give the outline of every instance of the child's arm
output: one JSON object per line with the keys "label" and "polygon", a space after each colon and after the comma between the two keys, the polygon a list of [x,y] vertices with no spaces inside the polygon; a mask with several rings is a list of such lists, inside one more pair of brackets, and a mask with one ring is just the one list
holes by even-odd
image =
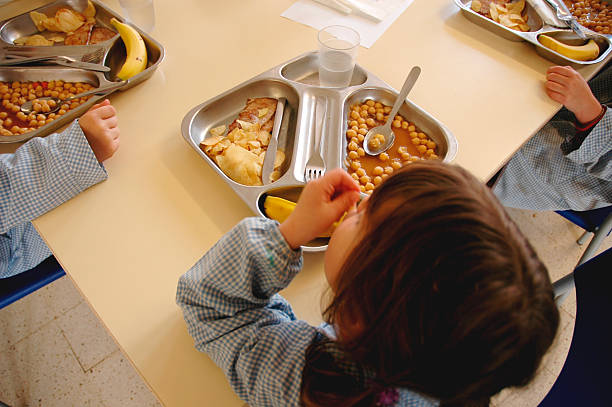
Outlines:
{"label": "child's arm", "polygon": [[288,303],[276,293],[288,285],[302,267],[301,251],[294,251],[286,243],[278,228],[277,222],[260,218],[247,218],[222,237],[179,281],[175,300],[181,308],[190,334],[193,338],[197,349],[207,353],[216,364],[223,370],[235,392],[252,406],[283,406],[298,405],[305,350],[318,332],[304,321],[297,321]]}
{"label": "child's arm", "polygon": [[115,114],[108,115],[109,101],[92,107],[80,120],[72,123],[65,131],[42,138],[35,138],[23,145],[13,154],[0,154],[0,233],[5,233],[11,228],[32,220],[68,200],[89,187],[107,178],[105,170],[99,163],[98,158],[108,158],[118,145],[118,131]]}

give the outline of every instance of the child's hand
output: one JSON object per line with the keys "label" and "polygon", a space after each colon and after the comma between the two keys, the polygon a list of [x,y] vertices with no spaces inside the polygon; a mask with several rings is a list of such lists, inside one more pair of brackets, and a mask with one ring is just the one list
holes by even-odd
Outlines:
{"label": "child's hand", "polygon": [[360,189],[353,179],[342,169],[335,169],[326,173],[322,178],[309,182],[304,189],[293,212],[280,226],[280,230],[285,239],[292,248],[296,249],[327,231],[333,223],[339,219],[345,211],[349,210],[360,198]]}
{"label": "child's hand", "polygon": [[106,98],[103,102],[94,105],[79,119],[79,123],[91,148],[95,155],[97,160],[101,163],[112,156],[119,147],[119,141],[120,131],[117,125],[118,121],[114,107],[110,103]]}
{"label": "child's hand", "polygon": [[587,83],[578,72],[568,66],[552,66],[547,71],[546,92],[550,98],[564,105],[569,110],[574,113],[578,121],[582,123],[587,123],[595,119],[601,112],[602,106],[592,93]]}

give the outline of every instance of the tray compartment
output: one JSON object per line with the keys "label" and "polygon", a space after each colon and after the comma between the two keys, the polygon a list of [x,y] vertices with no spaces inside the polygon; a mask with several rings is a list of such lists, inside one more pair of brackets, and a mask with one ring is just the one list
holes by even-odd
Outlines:
{"label": "tray compartment", "polygon": [[[59,80],[73,82],[82,82],[90,84],[97,87],[109,84],[102,74],[97,72],[69,68],[35,67],[0,67],[0,80],[5,82],[22,81],[44,81]],[[58,129],[81,115],[93,105],[106,96],[93,95],[89,100],[49,123],[33,131],[24,134],[12,136],[4,136],[0,135],[0,143],[10,143],[21,142],[36,137],[47,135]]]}
{"label": "tray compartment", "polygon": [[[407,120],[411,121],[437,144],[438,154],[439,158],[446,162],[451,162],[457,154],[457,142],[455,138],[442,123],[425,111],[407,99],[400,108],[398,114],[402,116]],[[398,94],[394,91],[383,87],[369,87],[357,90],[347,97],[344,104],[342,114],[342,129],[341,146],[342,158],[341,162],[344,163],[347,152],[348,141],[345,135],[348,128],[347,118],[353,104],[358,103],[362,103],[368,99],[373,99],[386,105],[392,106],[397,98]]]}
{"label": "tray compartment", "polygon": [[187,123],[183,123],[183,134],[191,144],[214,170],[227,182],[237,187],[251,189],[260,187],[238,184],[223,173],[216,163],[199,148],[200,142],[210,136],[210,129],[222,125],[229,126],[243,109],[248,98],[267,97],[275,98],[286,97],[287,105],[291,107],[292,116],[290,120],[287,133],[279,135],[278,148],[285,152],[286,158],[281,169],[281,178],[292,164],[293,158],[294,143],[296,131],[296,113],[299,107],[299,96],[296,90],[286,83],[273,79],[261,79],[253,82],[249,82],[234,89],[195,108]]}
{"label": "tray compartment", "polygon": [[[287,64],[281,68],[280,73],[282,77],[288,80],[308,85],[319,86],[319,62],[318,53],[310,53],[302,57]],[[349,87],[362,85],[367,81],[368,77],[367,72],[362,68],[356,64],[353,73]]]}
{"label": "tray compartment", "polygon": [[608,54],[610,52],[611,46],[610,40],[606,36],[598,34],[589,34],[589,39],[593,39],[599,48],[599,55],[595,60],[589,61],[580,61],[572,59],[557,52],[539,43],[537,39],[539,36],[544,34],[565,43],[569,45],[580,45],[584,43],[584,40],[580,39],[573,31],[561,30],[552,30],[539,33],[536,38],[537,43],[536,48],[537,53],[546,58],[558,64],[565,64],[569,61],[576,63],[596,63],[602,61]]}

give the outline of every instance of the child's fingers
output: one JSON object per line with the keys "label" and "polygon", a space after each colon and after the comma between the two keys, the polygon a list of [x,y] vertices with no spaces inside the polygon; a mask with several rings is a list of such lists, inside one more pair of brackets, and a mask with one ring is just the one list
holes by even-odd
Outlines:
{"label": "child's fingers", "polygon": [[117,127],[118,125],[118,119],[116,115],[104,120],[109,129],[113,129]]}
{"label": "child's fingers", "polygon": [[345,171],[338,168],[331,171],[327,172],[325,177],[327,182],[336,190],[341,191],[351,191],[351,190],[359,192],[359,188],[351,176]]}
{"label": "child's fingers", "polygon": [[547,75],[553,73],[567,77],[570,77],[576,72],[572,67],[568,66],[552,66],[554,67],[550,67],[547,71]]}
{"label": "child's fingers", "polygon": [[567,88],[566,87],[566,86],[555,82],[547,81],[545,85],[546,89],[557,93],[566,93]]}
{"label": "child's fingers", "polygon": [[334,219],[339,218],[343,213],[351,209],[359,199],[361,195],[356,191],[352,190],[350,191],[344,191],[333,200],[330,204],[333,209],[335,213]]}
{"label": "child's fingers", "polygon": [[111,105],[103,105],[96,109],[96,113],[100,118],[104,119],[108,119],[116,115],[116,111],[114,107]]}
{"label": "child's fingers", "polygon": [[565,95],[560,93],[559,93],[546,89],[546,92],[549,97],[553,100],[559,103],[564,104],[565,102]]}
{"label": "child's fingers", "polygon": [[102,106],[109,105],[110,105],[110,101],[107,99],[106,99],[101,102],[93,105],[92,106],[89,110],[90,111],[94,110]]}
{"label": "child's fingers", "polygon": [[554,72],[547,75],[547,81],[554,82],[562,84],[565,84],[571,79],[566,76],[556,73],[555,74]]}
{"label": "child's fingers", "polygon": [[118,144],[120,136],[120,132],[119,127],[116,127],[109,130],[109,133],[111,137],[111,141],[112,139],[115,144],[115,142]]}

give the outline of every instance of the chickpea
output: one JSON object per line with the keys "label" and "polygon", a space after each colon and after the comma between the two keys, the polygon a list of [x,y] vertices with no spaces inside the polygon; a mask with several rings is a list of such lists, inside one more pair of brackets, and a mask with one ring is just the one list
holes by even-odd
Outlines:
{"label": "chickpea", "polygon": [[390,175],[394,172],[394,168],[392,166],[388,166],[384,168],[384,170],[385,174]]}
{"label": "chickpea", "polygon": [[19,111],[16,115],[16,117],[20,120],[24,121],[28,118],[27,117],[24,112]]}
{"label": "chickpea", "polygon": [[361,163],[359,161],[355,160],[353,160],[350,165],[350,168],[356,171],[363,168],[361,168]]}
{"label": "chickpea", "polygon": [[371,178],[367,175],[362,175],[359,180],[361,184],[365,185],[371,181]]}
{"label": "chickpea", "polygon": [[375,115],[376,113],[376,109],[374,107],[370,107],[371,108],[368,108],[367,112],[369,113],[367,114]]}
{"label": "chickpea", "polygon": [[422,139],[426,139],[427,137],[424,133],[420,132],[418,133],[418,137]]}
{"label": "chickpea", "polygon": [[381,176],[377,176],[373,178],[373,183],[376,187],[378,185],[382,182],[383,178]]}
{"label": "chickpea", "polygon": [[417,137],[411,139],[412,144],[417,145],[421,144],[420,143],[420,139]]}
{"label": "chickpea", "polygon": [[359,143],[359,141],[358,137],[352,137],[349,142],[353,142],[357,144]]}
{"label": "chickpea", "polygon": [[364,135],[364,136],[366,135],[368,131],[367,128],[361,128],[358,130],[358,134]]}
{"label": "chickpea", "polygon": [[363,124],[366,123],[365,118],[360,117],[360,118],[357,120],[359,124]]}
{"label": "chickpea", "polygon": [[36,118],[38,121],[42,121],[46,120],[46,116],[42,114],[38,114],[36,117]]}
{"label": "chickpea", "polygon": [[350,142],[348,146],[349,151],[357,151],[359,147],[357,143],[351,142]]}
{"label": "chickpea", "polygon": [[384,119],[384,117],[383,113],[376,113],[376,120],[381,121],[385,120]]}
{"label": "chickpea", "polygon": [[41,91],[36,91],[35,93],[37,97],[42,97],[43,95],[42,89]]}
{"label": "chickpea", "polygon": [[37,124],[38,123],[37,120],[33,119],[31,120],[30,120],[28,124],[29,124],[30,127],[35,127]]}
{"label": "chickpea", "polygon": [[408,131],[411,132],[415,132],[416,129],[414,125],[409,125],[408,127]]}
{"label": "chickpea", "polygon": [[66,90],[68,90],[72,87],[71,83],[67,82],[63,84],[63,88]]}
{"label": "chickpea", "polygon": [[366,120],[366,125],[371,128],[375,126],[376,124],[374,120],[375,119],[369,118],[367,119]]}
{"label": "chickpea", "polygon": [[359,129],[359,127],[357,126],[353,126],[352,125],[351,130],[354,130],[356,133]]}
{"label": "chickpea", "polygon": [[427,149],[425,153],[426,156],[430,156],[435,153],[434,152],[432,149]]}
{"label": "chickpea", "polygon": [[347,137],[352,138],[352,137],[356,137],[357,133],[355,130],[349,129],[346,133]]}
{"label": "chickpea", "polygon": [[13,105],[11,109],[12,112],[15,113],[19,112],[20,110],[20,106],[14,105]]}
{"label": "chickpea", "polygon": [[384,173],[384,171],[383,167],[379,166],[376,166],[373,170],[373,174],[378,176]]}
{"label": "chickpea", "polygon": [[6,118],[4,121],[4,126],[8,128],[11,126],[12,126],[13,122],[11,118]]}
{"label": "chickpea", "polygon": [[54,100],[49,100],[48,102],[48,106],[50,106],[52,108],[56,107],[57,105],[56,101]]}
{"label": "chickpea", "polygon": [[374,104],[375,108],[379,109],[383,108],[383,105],[379,102],[377,102]]}
{"label": "chickpea", "polygon": [[45,125],[45,120],[40,120],[37,122],[37,126],[40,127]]}
{"label": "chickpea", "polygon": [[50,118],[48,118],[45,120],[45,124],[47,124],[51,123],[54,119]]}
{"label": "chickpea", "polygon": [[70,106],[70,109],[74,109],[78,107],[79,105],[79,103],[77,102],[72,102]]}
{"label": "chickpea", "polygon": [[382,180],[383,180],[389,177],[389,174],[385,173],[381,175]]}
{"label": "chickpea", "polygon": [[52,97],[56,97],[56,99],[59,95],[59,92],[55,91],[51,91],[51,92],[50,96]]}
{"label": "chickpea", "polygon": [[367,131],[368,127],[367,123],[362,123],[364,124],[360,124],[359,127],[358,125],[359,129],[366,129]]}
{"label": "chickpea", "polygon": [[43,92],[43,95],[46,97],[50,96],[51,92],[51,91],[47,89],[48,90],[44,90]]}
{"label": "chickpea", "polygon": [[366,136],[362,134],[358,134],[357,137],[359,143],[362,143],[365,137]]}
{"label": "chickpea", "polygon": [[351,160],[354,160],[358,158],[359,157],[357,151],[350,151],[348,155]]}
{"label": "chickpea", "polygon": [[66,110],[65,109],[61,109],[58,111],[58,115],[62,115],[66,113]]}
{"label": "chickpea", "polygon": [[426,145],[428,148],[429,149],[435,149],[436,147],[436,143],[430,140],[428,141],[427,141]]}
{"label": "chickpea", "polygon": [[379,159],[382,161],[386,161],[390,158],[389,157],[388,153],[384,152],[379,155]]}
{"label": "chickpea", "polygon": [[[0,135],[6,136],[10,136],[13,134],[8,130],[3,128],[1,129],[0,130]],[[365,188],[364,187],[363,192],[365,192]]]}
{"label": "chickpea", "polygon": [[360,116],[364,119],[366,119],[368,117],[368,113],[367,110],[362,110],[360,114]]}
{"label": "chickpea", "polygon": [[392,108],[389,106],[384,106],[384,110],[383,108],[385,114],[389,114],[390,113]]}
{"label": "chickpea", "polygon": [[376,138],[371,138],[369,141],[368,145],[370,149],[375,150],[379,149],[381,144],[380,145],[380,141]]}
{"label": "chickpea", "polygon": [[427,149],[428,148],[424,145],[421,145],[417,146],[417,149],[419,153],[424,154]]}
{"label": "chickpea", "polygon": [[431,159],[438,159],[439,157],[434,153],[435,154],[432,154],[428,157]]}
{"label": "chickpea", "polygon": [[400,155],[406,152],[407,152],[407,150],[406,146],[402,146],[398,147],[397,151]]}
{"label": "chickpea", "polygon": [[402,160],[407,160],[411,158],[411,157],[410,153],[406,152],[402,153],[401,156]]}
{"label": "chickpea", "polygon": [[375,101],[371,99],[370,99],[365,102],[365,104],[369,107],[374,107],[375,105]]}
{"label": "chickpea", "polygon": [[50,110],[50,108],[48,104],[44,104],[43,106],[42,104],[42,111],[46,113],[48,113]]}
{"label": "chickpea", "polygon": [[360,157],[364,157],[365,155],[365,151],[364,149],[360,147],[357,151]]}
{"label": "chickpea", "polygon": [[366,192],[365,187],[364,185],[360,185],[360,191],[362,192]]}
{"label": "chickpea", "polygon": [[359,124],[356,120],[353,120],[349,122],[349,127],[356,126],[360,125]]}
{"label": "chickpea", "polygon": [[358,112],[354,111],[352,111],[350,115],[352,119],[353,119],[357,120],[360,116]]}
{"label": "chickpea", "polygon": [[405,121],[401,123],[402,130],[403,129],[408,129],[409,125],[408,126],[408,122]]}
{"label": "chickpea", "polygon": [[401,163],[399,161],[395,160],[394,159],[391,163],[391,167],[395,170],[399,169],[400,167],[401,169]]}
{"label": "chickpea", "polygon": [[363,168],[359,168],[355,173],[360,177],[362,177],[366,175],[367,175],[366,170]]}
{"label": "chickpea", "polygon": [[398,120],[394,120],[392,123],[393,127],[397,128],[401,127],[401,122]]}
{"label": "chickpea", "polygon": [[359,181],[359,177],[354,171],[352,174],[351,172],[351,176],[355,181]]}
{"label": "chickpea", "polygon": [[372,191],[374,188],[374,184],[370,183],[372,182],[367,182],[365,185],[366,192],[367,191]]}
{"label": "chickpea", "polygon": [[418,133],[416,132],[410,132],[409,135],[410,138],[413,138],[418,137]]}

